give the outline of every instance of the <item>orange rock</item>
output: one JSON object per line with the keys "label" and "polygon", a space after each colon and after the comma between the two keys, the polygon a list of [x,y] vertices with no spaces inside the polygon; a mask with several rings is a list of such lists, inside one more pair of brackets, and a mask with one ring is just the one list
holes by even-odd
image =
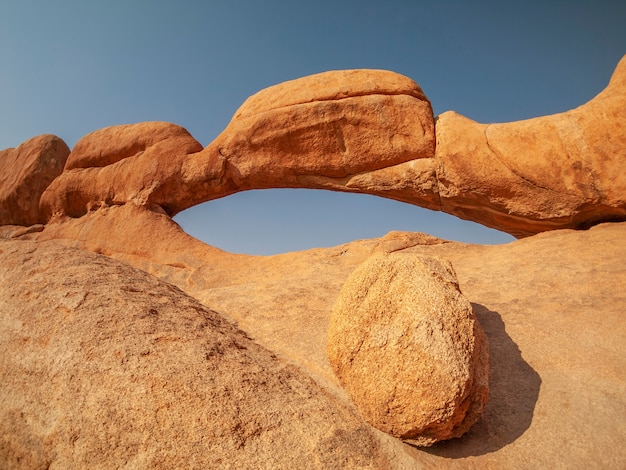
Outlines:
{"label": "orange rock", "polygon": [[63,171],[63,167],[70,152],[66,144],[58,137],[51,135],[42,135],[28,140],[16,148],[11,148],[0,151],[0,225],[22,225],[26,226],[46,222],[47,218],[39,212],[39,200],[46,187]]}
{"label": "orange rock", "polygon": [[[435,151],[427,104],[409,81],[374,71],[375,80],[364,84],[369,72],[332,73],[270,89],[245,104],[224,132],[204,150],[187,132],[172,124],[151,123],[102,129],[80,141],[64,173],[55,180],[40,199],[45,215],[71,215],[80,217],[55,217],[44,227],[3,226],[0,238],[21,238],[0,244],[0,312],[6,321],[0,322],[0,407],[0,458],[32,467],[86,462],[95,454],[126,465],[128,455],[138,456],[138,466],[216,463],[221,456],[241,466],[283,463],[315,455],[320,467],[514,467],[524,461],[535,467],[571,466],[621,468],[626,464],[623,397],[625,393],[623,344],[626,301],[618,287],[626,283],[624,266],[626,223],[600,224],[587,231],[557,230],[501,246],[476,246],[445,242],[425,236],[394,233],[380,240],[363,240],[338,247],[267,257],[236,256],[207,246],[184,233],[168,216],[196,203],[253,187],[290,186],[366,192],[445,210],[522,236],[560,226],[579,227],[623,217],[625,60],[621,61],[608,88],[592,101],[565,114],[488,127],[447,112],[437,122],[438,147]],[[369,427],[355,414],[326,357],[326,337],[332,306],[346,277],[373,253],[399,251],[450,259],[490,343],[490,398],[479,421],[463,436],[420,451]],[[251,393],[224,401],[207,389],[201,353],[221,339],[227,344],[223,365],[213,363],[217,384]],[[177,286],[200,301],[203,306],[169,286],[118,263],[56,247],[60,242],[120,259]],[[213,438],[199,444],[197,419],[207,409],[218,418],[201,422]],[[145,326],[142,311],[163,309],[165,321]],[[255,341],[222,320],[215,310],[236,321]],[[192,327],[200,317],[214,322],[200,333]],[[117,391],[112,402],[102,377]],[[143,439],[157,432],[159,446]],[[13,184],[12,176],[1,183],[0,192]],[[426,121],[407,115],[414,111],[424,113]],[[552,157],[530,159],[535,150]],[[269,148],[280,157],[279,164],[264,150]],[[141,355],[144,345],[159,356]],[[423,129],[410,129],[410,122],[419,122]],[[172,454],[169,442],[181,443]],[[179,393],[198,389],[202,395]],[[513,151],[527,156],[518,162]]]}
{"label": "orange rock", "polygon": [[0,239],[5,239],[18,238],[22,239],[31,238],[36,238],[35,234],[39,233],[43,231],[45,227],[43,224],[35,224],[27,226],[17,225],[0,225]]}
{"label": "orange rock", "polygon": [[[431,106],[419,87],[410,79],[391,72],[370,70],[329,72],[284,83],[262,91],[247,100],[224,131],[204,150],[185,130],[173,124],[149,123],[112,127],[93,132],[79,141],[69,157],[64,174],[51,185],[42,198],[42,209],[47,214],[83,215],[92,207],[133,202],[139,205],[159,204],[170,216],[196,204],[247,189],[290,187],[319,188],[393,195],[405,182],[423,197],[425,206],[436,208],[437,200],[434,167],[434,125]],[[390,172],[389,167],[398,166],[398,170]]]}
{"label": "orange rock", "polygon": [[[555,230],[499,246],[469,245],[438,240],[421,234],[393,233],[381,239],[361,240],[339,246],[266,257],[229,254],[209,246],[184,233],[164,212],[151,211],[131,204],[98,209],[78,219],[64,218],[47,225],[37,240],[51,239],[118,258],[181,288],[213,310],[231,318],[259,344],[301,369],[346,407],[350,404],[330,365],[326,353],[328,327],[333,306],[348,276],[374,253],[401,252],[449,259],[454,266],[462,293],[470,301],[489,343],[489,399],[478,422],[461,438],[439,442],[421,451],[381,432],[372,431],[381,445],[403,461],[391,464],[390,468],[517,468],[521,462],[532,468],[575,467],[588,468],[625,468],[626,410],[624,406],[626,357],[624,353],[626,297],[617,286],[626,285],[626,223],[601,224],[584,231]],[[351,434],[337,433],[337,445],[353,446]],[[12,277],[16,265],[6,263],[9,255],[0,262],[0,271],[7,266]],[[11,295],[0,297],[0,310],[11,300]],[[190,423],[198,412],[185,407]],[[0,322],[0,327],[13,328],[14,322]],[[276,453],[288,448],[275,441]],[[60,279],[52,266],[52,279]]]}
{"label": "orange rock", "polygon": [[0,245],[0,458],[3,468],[71,468],[124,467],[164,469],[179,468],[293,468],[294,462],[304,463],[307,468],[393,468],[393,456],[384,450],[373,433],[346,404],[340,402],[296,367],[283,363],[276,355],[257,344],[235,325],[176,288],[122,262],[80,250],[61,247],[55,242],[3,241]]}
{"label": "orange rock", "polygon": [[201,149],[200,144],[190,138],[189,133],[183,128],[173,124],[162,122],[144,122],[137,124],[112,126],[92,132],[77,142],[66,162],[65,170],[71,170],[77,168],[104,167],[115,163],[126,158],[140,157],[146,152],[154,152],[155,147],[163,152],[184,150],[188,153]]}
{"label": "orange rock", "polygon": [[402,253],[374,255],[355,270],[343,285],[330,319],[327,350],[332,367],[362,416],[374,427],[419,446],[429,446],[439,441],[461,436],[476,422],[485,406],[488,394],[488,349],[485,337],[468,300],[461,294],[452,265],[445,260]]}
{"label": "orange rock", "polygon": [[437,140],[436,158],[441,210],[521,237],[556,228],[585,228],[602,221],[626,220],[626,85],[626,56],[618,65],[607,88],[586,104],[567,112],[523,121],[500,124],[480,124],[453,112],[446,112],[439,116],[436,124]]}
{"label": "orange rock", "polygon": [[181,176],[181,166],[188,154],[201,150],[202,146],[183,128],[174,124],[159,122],[149,122],[130,125],[113,126],[93,132],[79,140],[68,158],[65,170],[46,190],[41,198],[41,209],[49,217],[57,213],[77,217],[96,207],[124,204],[130,202],[140,205],[156,204],[168,210],[171,204],[179,200],[191,197]]}
{"label": "orange rock", "polygon": [[326,72],[273,86],[247,99],[223,132],[204,149],[182,127],[165,123],[146,123],[102,129],[83,138],[72,152],[64,172],[45,193],[41,201],[43,213],[80,216],[95,206],[130,203],[161,206],[170,216],[199,203],[249,189],[280,188],[311,188],[374,194],[453,214],[521,237],[556,228],[584,228],[602,221],[626,220],[626,172],[620,170],[626,160],[626,58],[620,62],[608,87],[589,103],[566,113],[506,124],[480,124],[450,111],[440,115],[435,126],[430,104],[414,81],[392,72],[368,70]]}
{"label": "orange rock", "polygon": [[411,179],[411,184],[423,197],[425,206],[436,206],[434,162],[434,124],[431,105],[417,84],[404,76],[389,71],[373,70],[349,70],[326,72],[282,83],[261,91],[247,100],[236,113],[226,129],[201,152],[189,159],[185,173],[186,179],[197,181],[199,200],[186,206],[243,190],[286,187],[328,189],[342,191],[389,194],[399,185],[388,176],[388,168],[398,166],[403,170],[400,179]]}

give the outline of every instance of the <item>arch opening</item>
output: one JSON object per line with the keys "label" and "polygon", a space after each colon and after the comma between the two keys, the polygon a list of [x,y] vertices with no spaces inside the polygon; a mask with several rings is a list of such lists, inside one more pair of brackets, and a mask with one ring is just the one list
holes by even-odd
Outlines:
{"label": "arch opening", "polygon": [[516,239],[510,235],[451,215],[372,195],[305,189],[266,189],[240,192],[223,198],[196,205],[176,215],[174,219],[188,234],[208,244],[229,252],[256,255],[270,255],[309,249],[335,246],[356,240],[381,237],[391,231],[423,232],[446,240],[479,244],[504,244]]}

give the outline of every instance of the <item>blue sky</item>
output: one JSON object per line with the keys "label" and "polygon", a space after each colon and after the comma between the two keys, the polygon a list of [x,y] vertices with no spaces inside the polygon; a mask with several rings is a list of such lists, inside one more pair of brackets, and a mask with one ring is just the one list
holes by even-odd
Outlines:
{"label": "blue sky", "polygon": [[[561,112],[584,103],[605,87],[617,62],[626,52],[626,1],[422,1],[395,0],[327,1],[163,1],[157,0],[57,1],[1,0],[0,9],[0,148],[15,147],[35,134],[54,133],[73,146],[80,137],[96,129],[116,124],[161,120],[184,126],[205,146],[225,127],[235,110],[249,95],[272,84],[326,70],[357,68],[387,69],[402,73],[418,82],[432,103],[436,115],[450,109],[481,122],[502,122]],[[194,207],[175,218],[190,234],[225,250],[255,254],[277,253],[383,235],[390,230],[424,231],[447,239],[478,243],[502,243],[513,239],[507,235],[442,214],[371,196],[300,190],[273,190],[242,193]]]}

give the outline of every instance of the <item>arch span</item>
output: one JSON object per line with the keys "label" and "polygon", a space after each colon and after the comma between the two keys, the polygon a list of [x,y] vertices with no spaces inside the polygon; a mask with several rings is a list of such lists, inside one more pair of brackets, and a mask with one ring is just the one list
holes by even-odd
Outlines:
{"label": "arch span", "polygon": [[626,159],[626,56],[619,64],[607,88],[588,103],[565,113],[505,124],[481,124],[452,112],[445,112],[434,121],[431,105],[417,84],[406,77],[387,71],[363,70],[329,72],[283,83],[262,91],[245,101],[224,131],[204,149],[186,130],[168,123],[146,123],[102,129],[81,139],[68,158],[66,169],[41,196],[41,208],[48,217],[58,215],[81,216],[94,207],[133,203],[140,206],[159,205],[170,217],[194,205],[250,189],[304,188],[373,194],[456,215],[521,237],[557,228],[581,228],[604,221],[626,220],[626,172],[620,171]]}

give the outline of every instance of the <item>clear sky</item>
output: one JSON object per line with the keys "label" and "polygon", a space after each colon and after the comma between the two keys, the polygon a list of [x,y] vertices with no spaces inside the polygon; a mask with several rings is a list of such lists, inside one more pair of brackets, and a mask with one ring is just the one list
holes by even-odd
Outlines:
{"label": "clear sky", "polygon": [[[254,92],[279,82],[326,70],[360,68],[390,69],[416,80],[433,104],[435,115],[450,109],[481,122],[504,122],[564,111],[586,102],[605,87],[615,66],[626,51],[626,0],[459,1],[381,0],[256,1],[220,0],[190,1],[88,0],[60,1],[0,0],[0,148],[14,147],[33,136],[45,133],[58,134],[71,148],[82,135],[106,126],[144,121],[168,121],[184,126],[204,146],[220,133],[241,103]],[[307,190],[271,190],[242,193],[191,208],[175,218],[190,234],[225,250],[255,254],[268,254],[320,246],[330,246],[361,238],[381,236],[391,230],[422,231],[448,239],[476,243],[504,243],[513,237],[443,214],[371,196]]]}

